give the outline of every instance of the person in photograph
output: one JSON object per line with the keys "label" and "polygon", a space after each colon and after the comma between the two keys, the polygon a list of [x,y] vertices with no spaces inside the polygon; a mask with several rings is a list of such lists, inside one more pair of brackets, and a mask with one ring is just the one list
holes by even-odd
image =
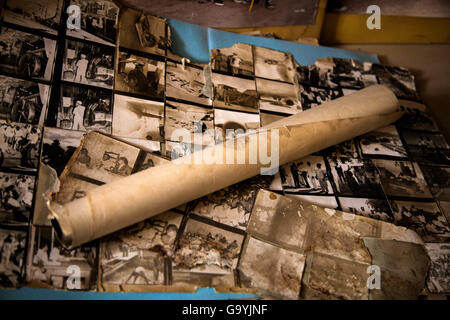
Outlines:
{"label": "person in photograph", "polygon": [[240,65],[242,61],[242,59],[235,53],[232,54],[232,55],[228,57],[228,64],[233,74],[238,74],[239,72]]}
{"label": "person in photograph", "polygon": [[89,60],[86,59],[86,55],[85,54],[81,54],[79,59],[76,64],[76,70],[75,75],[76,73],[75,80],[76,82],[85,83],[87,83],[86,77],[86,73],[88,68]]}
{"label": "person in photograph", "polygon": [[317,163],[316,165],[317,169],[315,169],[316,177],[319,182],[320,186],[320,188],[324,193],[328,193],[328,188],[326,171],[321,168],[322,164],[321,163]]}
{"label": "person in photograph", "polygon": [[86,107],[84,106],[80,100],[77,100],[76,103],[75,107],[73,110],[73,122],[72,129],[82,131],[86,130],[83,124],[84,119],[84,115]]}

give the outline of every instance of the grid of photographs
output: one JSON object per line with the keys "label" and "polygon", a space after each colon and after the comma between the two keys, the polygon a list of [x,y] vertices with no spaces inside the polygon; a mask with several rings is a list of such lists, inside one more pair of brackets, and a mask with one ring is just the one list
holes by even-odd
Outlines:
{"label": "grid of photographs", "polygon": [[[341,210],[411,228],[419,233],[425,242],[444,246],[449,240],[450,185],[449,146],[415,91],[414,76],[406,69],[337,58],[320,60],[311,66],[298,66],[289,53],[243,44],[212,50],[209,66],[193,65],[169,55],[170,36],[166,20],[124,7],[119,20],[119,8],[111,0],[45,0],[38,3],[22,0],[7,0],[2,11],[4,22],[0,31],[0,205],[0,286],[14,286],[29,282],[43,282],[55,288],[68,289],[69,265],[77,265],[82,273],[82,290],[125,290],[146,285],[256,287],[271,297],[297,298],[301,284],[294,281],[303,273],[305,258],[297,249],[302,234],[272,233],[271,228],[291,229],[277,225],[281,214],[275,205],[264,223],[264,212],[256,210],[258,190],[265,189],[326,208]],[[44,212],[36,213],[38,197],[34,186],[45,182],[47,165],[61,178],[62,186],[55,199],[60,204],[85,196],[90,188],[169,161],[161,153],[173,158],[193,152],[195,145],[182,142],[172,135],[176,129],[185,129],[194,136],[212,132],[204,142],[226,140],[228,129],[256,129],[295,113],[303,111],[377,83],[385,84],[395,92],[406,115],[397,123],[281,167],[277,176],[259,176],[224,189],[75,250],[68,251],[60,246]],[[60,17],[70,3],[81,8],[80,29],[69,30],[57,37],[57,32],[67,25]],[[67,175],[61,173],[89,130],[115,135],[119,140],[98,133],[81,148]],[[442,281],[442,259],[437,262],[433,278]],[[428,287],[442,293],[446,284],[436,282]],[[297,223],[292,212],[286,213],[285,222]],[[259,255],[272,257],[262,264]]]}

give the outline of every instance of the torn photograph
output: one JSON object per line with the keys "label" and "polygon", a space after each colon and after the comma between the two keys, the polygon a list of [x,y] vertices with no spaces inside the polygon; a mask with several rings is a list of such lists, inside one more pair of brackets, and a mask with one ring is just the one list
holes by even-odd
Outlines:
{"label": "torn photograph", "polygon": [[422,172],[424,177],[433,196],[437,199],[443,201],[450,201],[450,167],[445,167],[429,166],[421,165]]}
{"label": "torn photograph", "polygon": [[57,34],[64,5],[64,0],[41,0],[38,2],[26,0],[7,0],[3,9],[3,17],[4,21],[55,35]]}
{"label": "torn photograph", "polygon": [[330,80],[330,76],[333,68],[333,63],[323,64],[321,68],[317,67],[318,61],[316,64],[307,66],[296,65],[296,76],[297,82],[303,85],[316,87],[333,88],[337,89],[337,85]]}
{"label": "torn photograph", "polygon": [[300,102],[302,111],[304,111],[317,106],[321,104],[333,100],[343,95],[337,89],[325,88],[314,87],[304,84],[300,84],[302,85],[298,85],[298,95]]}
{"label": "torn photograph", "polygon": [[39,152],[41,140],[41,130],[39,127],[27,124],[11,124],[0,119],[0,132],[3,137],[0,141],[0,168],[6,168],[27,171],[36,171],[38,164]]}
{"label": "torn photograph", "polygon": [[339,197],[339,201],[342,209],[342,211],[359,215],[369,218],[375,219],[391,223],[395,221],[388,202],[384,199],[353,198]]}
{"label": "torn photograph", "polygon": [[23,276],[23,269],[25,258],[25,250],[27,239],[27,233],[26,231],[10,229],[4,229],[0,228],[0,255],[1,259],[0,270],[0,287],[19,287],[21,281]]}
{"label": "torn photograph", "polygon": [[118,69],[115,84],[115,90],[135,94],[144,95],[153,98],[164,99],[165,75],[165,62],[135,55],[125,52],[120,52],[119,55]]}
{"label": "torn photograph", "polygon": [[3,228],[23,226],[27,226],[30,218],[33,201],[33,197],[35,182],[35,177],[28,175],[9,173],[0,173],[0,227]]}
{"label": "torn photograph", "polygon": [[404,129],[426,131],[439,132],[438,126],[432,117],[428,112],[427,106],[423,104],[417,102],[406,100],[399,100],[400,105],[404,111],[404,115],[395,124],[400,128]]}
{"label": "torn photograph", "polygon": [[203,69],[197,68],[192,66],[184,65],[175,62],[167,61],[166,64],[166,97],[174,98],[206,105],[211,105],[212,103],[211,99],[204,94],[205,78]]}
{"label": "torn photograph", "polygon": [[306,193],[305,195],[301,194],[286,194],[285,196],[292,199],[299,200],[306,203],[316,205],[325,208],[333,209],[337,209],[338,205],[335,197],[333,196],[308,195]]}
{"label": "torn photograph", "polygon": [[[60,289],[91,290],[96,288],[97,280],[97,246],[96,242],[87,244],[72,250],[68,250],[62,247],[56,238],[55,232],[52,227],[32,227],[30,242],[28,249],[30,258],[27,264],[27,282],[48,284],[55,289]],[[69,279],[76,269],[80,274],[80,288],[72,288]]]}
{"label": "torn photograph", "polygon": [[171,273],[171,285],[176,288],[176,287],[187,288],[193,287],[200,288],[208,288],[212,287],[218,289],[227,288],[233,288],[237,287],[236,277],[234,273],[223,273],[223,274],[203,272],[202,271],[196,272],[186,269],[174,267]]}
{"label": "torn photograph", "polygon": [[147,100],[115,94],[114,99],[114,110],[112,128],[112,134],[116,136],[138,139],[157,141],[163,141],[164,115],[164,103],[155,101]]}
{"label": "torn photograph", "polygon": [[330,182],[324,160],[322,156],[307,156],[295,162],[280,167],[280,173],[283,190],[289,193],[303,193],[326,194],[333,194],[333,190]]}
{"label": "torn photograph", "polygon": [[332,157],[328,159],[331,169],[331,171],[338,193],[342,195],[375,196],[385,196],[380,182],[380,175],[377,169],[370,160],[363,160],[344,157]]}
{"label": "torn photograph", "polygon": [[129,8],[124,8],[121,13],[120,19],[119,46],[152,54],[164,56],[166,52],[166,47],[169,40],[166,36],[166,20]]}
{"label": "torn photograph", "polygon": [[246,231],[251,235],[268,242],[272,243],[289,250],[303,252],[308,231],[308,219],[304,214],[304,207],[300,206],[295,200],[267,191],[261,190],[257,195],[250,219]]}
{"label": "torn photograph", "polygon": [[405,68],[399,67],[384,66],[379,64],[374,63],[372,66],[371,71],[376,74],[378,78],[381,85],[384,85],[391,89],[394,93],[399,99],[406,99],[416,101],[420,100],[418,94],[416,90],[415,82],[415,78],[413,74]]}
{"label": "torn photograph", "polygon": [[395,220],[395,224],[411,229],[417,232],[425,242],[444,242],[450,240],[450,228],[447,219],[441,212],[436,202],[401,201],[397,200],[392,200],[390,201]]}
{"label": "torn photograph", "polygon": [[409,152],[414,160],[423,163],[450,164],[450,149],[443,135],[403,130],[401,133],[408,147]]}
{"label": "torn photograph", "polygon": [[173,266],[179,269],[185,269],[194,272],[200,272],[218,274],[232,273],[237,266],[239,256],[244,238],[242,234],[229,231],[195,220],[191,217],[187,222],[184,230],[179,240],[178,248],[172,261]]}
{"label": "torn photograph", "polygon": [[394,157],[403,158],[407,157],[407,153],[403,145],[400,137],[394,124],[389,126],[372,131],[358,138],[360,148],[363,156],[387,156]]}
{"label": "torn photograph", "polygon": [[372,64],[368,62],[361,64],[356,61],[351,59],[337,58],[332,59],[334,65],[333,69],[330,75],[330,81],[334,83],[340,87],[344,87],[357,89],[361,89],[369,86],[378,84],[377,78],[375,74],[371,71]]}
{"label": "torn photograph", "polygon": [[254,74],[253,65],[253,54],[251,45],[240,43],[238,43],[229,48],[211,49],[210,62],[212,70],[217,72],[221,72],[234,75],[252,76]]}
{"label": "torn photograph", "polygon": [[56,170],[58,176],[60,175],[71,157],[79,145],[84,133],[85,132],[79,131],[67,130],[49,127],[44,127],[42,152],[40,161]]}
{"label": "torn photograph", "polygon": [[[67,35],[77,38],[96,42],[101,44],[114,45],[116,43],[119,8],[113,1],[103,0],[71,0],[69,5],[75,5],[79,7],[81,17],[80,18],[81,29],[76,27],[67,28]],[[73,10],[71,14],[75,14]]]}
{"label": "torn photograph", "polygon": [[165,120],[164,129],[165,139],[177,142],[180,142],[182,137],[177,134],[176,129],[182,129],[186,130],[191,134],[190,141],[193,143],[200,141],[205,145],[210,145],[214,144],[214,112],[212,108],[207,108],[181,103],[169,101],[166,101],[165,110]]}
{"label": "torn photograph", "polygon": [[255,81],[246,79],[229,76],[216,73],[212,73],[211,77],[214,88],[214,99],[213,103],[214,107],[258,113],[258,99],[256,90]]}
{"label": "torn photograph", "polygon": [[263,110],[281,113],[292,114],[299,113],[302,109],[300,103],[297,97],[297,91],[296,87],[292,84],[256,78],[256,83],[257,91],[260,101],[259,99],[260,110]]}
{"label": "torn photograph", "polygon": [[197,145],[190,143],[182,141],[181,142],[177,142],[166,140],[164,143],[164,153],[163,151],[164,156],[172,160],[183,157],[187,155],[189,155],[195,152],[195,148],[202,149],[205,147],[201,145]]}
{"label": "torn photograph", "polygon": [[256,239],[252,237],[248,237],[244,247],[239,266],[239,273],[241,282],[244,286],[261,290],[265,294],[277,299],[283,298],[296,299],[299,297],[302,278],[306,257],[302,254],[284,249]]}
{"label": "torn photograph", "polygon": [[247,226],[257,194],[259,189],[269,189],[274,176],[264,176],[260,175],[255,177],[230,186],[208,195],[199,199],[196,203],[192,210],[193,213],[229,226],[240,229],[245,230]]}
{"label": "torn photograph", "polygon": [[71,40],[66,40],[65,45],[65,51],[62,70],[62,80],[78,83],[101,87],[109,89],[113,89],[114,77],[114,48],[107,46],[100,46],[96,44],[85,43]]}
{"label": "torn photograph", "polygon": [[110,91],[92,87],[81,87],[62,84],[61,87],[61,99],[58,108],[56,125],[58,128],[81,131],[87,131],[94,130],[107,133],[111,133],[112,114],[112,95]]}
{"label": "torn photograph", "polygon": [[430,292],[439,294],[446,293],[450,293],[450,270],[449,266],[450,256],[450,244],[430,243],[426,243],[425,248],[429,257],[431,261],[431,265],[428,274],[427,282],[427,286]]}
{"label": "torn photograph", "polygon": [[289,116],[288,114],[284,115],[281,115],[269,113],[262,111],[260,113],[260,121],[261,127],[263,127],[269,125],[269,124]]}
{"label": "torn photograph", "polygon": [[50,90],[50,86],[42,84],[4,76],[0,76],[0,119],[13,122],[25,123],[43,126],[47,109]]}
{"label": "torn photograph", "polygon": [[380,179],[386,195],[391,196],[427,198],[432,197],[425,182],[424,177],[417,163],[416,162],[388,160],[374,159],[373,161],[380,173]]}
{"label": "torn photograph", "polygon": [[217,109],[214,109],[214,117],[216,140],[216,144],[227,139],[231,139],[238,135],[242,132],[243,133],[248,131],[246,130],[255,130],[259,128],[260,124],[260,119],[259,114]]}
{"label": "torn photograph", "polygon": [[132,172],[138,157],[140,149],[102,134],[91,132],[83,141],[70,168],[71,174],[79,175],[105,183],[112,181],[121,177],[130,175]]}
{"label": "torn photograph", "polygon": [[295,73],[296,75],[295,69],[293,63],[293,59],[292,55],[288,53],[270,49],[262,47],[253,47],[255,76],[263,78],[285,82],[294,83]]}
{"label": "torn photograph", "polygon": [[[97,187],[98,185],[84,180],[73,177],[70,174],[60,178],[60,187],[57,193],[53,195],[53,200],[57,203],[62,205],[74,200],[85,197],[87,191],[91,190]],[[47,221],[47,217],[40,217],[36,220],[36,211],[33,220],[33,225],[46,225],[50,226],[50,220],[49,223],[42,223],[42,221]],[[36,221],[39,220],[40,222]]]}
{"label": "torn photograph", "polygon": [[50,81],[52,76],[56,51],[56,40],[52,40],[41,36],[27,33],[9,28],[3,27],[0,30],[0,70],[6,74],[11,75],[18,75],[23,77]]}

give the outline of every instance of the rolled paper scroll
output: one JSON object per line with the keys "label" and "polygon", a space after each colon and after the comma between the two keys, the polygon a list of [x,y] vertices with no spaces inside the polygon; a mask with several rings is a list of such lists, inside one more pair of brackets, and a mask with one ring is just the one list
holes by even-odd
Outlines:
{"label": "rolled paper scroll", "polygon": [[[272,123],[254,132],[245,134],[174,160],[169,164],[150,168],[127,177],[103,185],[86,192],[86,196],[63,205],[50,202],[49,207],[52,213],[52,223],[61,242],[68,248],[72,248],[136,223],[168,210],[259,174],[278,169],[278,165],[282,165],[363,134],[388,125],[400,118],[402,114],[397,99],[391,90],[381,85],[375,85]],[[268,166],[268,156],[263,156],[266,149],[270,155],[270,166]]]}

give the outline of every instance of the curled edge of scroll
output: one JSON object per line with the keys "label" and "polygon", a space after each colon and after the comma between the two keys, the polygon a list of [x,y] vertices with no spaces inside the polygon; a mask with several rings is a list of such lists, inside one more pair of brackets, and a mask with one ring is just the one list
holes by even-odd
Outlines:
{"label": "curled edge of scroll", "polygon": [[[182,204],[196,199],[259,174],[264,165],[258,160],[257,164],[234,165],[224,164],[188,164],[199,155],[195,152],[190,155],[177,159],[166,165],[150,168],[119,180],[104,185],[87,192],[84,198],[78,199],[61,206],[50,202],[49,209],[52,214],[52,224],[62,244],[68,248],[73,248],[148,218]],[[402,116],[398,101],[393,92],[385,86],[375,85],[275,122],[253,133],[257,138],[264,132],[279,128],[279,165],[282,165],[352,138],[391,124]],[[224,142],[198,152],[210,156],[216,151],[227,147]],[[248,139],[245,140],[244,150],[249,151]],[[234,150],[239,148],[233,141]],[[210,184],[213,176],[214,184]]]}

